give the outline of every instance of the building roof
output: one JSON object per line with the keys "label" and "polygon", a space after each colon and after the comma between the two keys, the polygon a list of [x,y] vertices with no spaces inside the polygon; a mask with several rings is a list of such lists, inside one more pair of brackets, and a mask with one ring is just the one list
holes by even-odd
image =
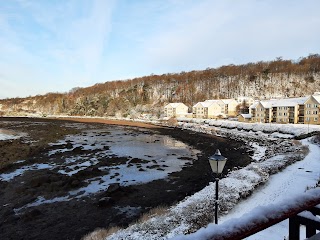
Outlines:
{"label": "building roof", "polygon": [[252,115],[250,114],[240,114],[243,118],[248,119],[252,118]]}
{"label": "building roof", "polygon": [[172,108],[176,108],[181,104],[185,105],[182,103],[169,103],[169,104],[164,107],[168,107],[171,106]]}
{"label": "building roof", "polygon": [[[300,105],[305,103],[309,97],[301,97],[297,98],[292,98],[278,99],[264,100],[257,102],[256,102],[252,105],[249,107],[252,109],[256,108],[259,103],[265,108],[278,107],[288,107],[293,106]],[[320,101],[320,97],[319,95],[319,99]]]}
{"label": "building roof", "polygon": [[312,95],[315,100],[320,104],[320,95]]}
{"label": "building roof", "polygon": [[192,107],[198,107],[198,106],[200,103],[202,107],[209,107],[214,104],[218,102],[218,100],[207,100],[204,102],[199,102]]}
{"label": "building roof", "polygon": [[272,103],[272,107],[276,107],[289,106],[294,106],[298,105],[303,104],[306,102],[309,97],[301,97],[299,98],[293,98],[281,99],[277,100]]}

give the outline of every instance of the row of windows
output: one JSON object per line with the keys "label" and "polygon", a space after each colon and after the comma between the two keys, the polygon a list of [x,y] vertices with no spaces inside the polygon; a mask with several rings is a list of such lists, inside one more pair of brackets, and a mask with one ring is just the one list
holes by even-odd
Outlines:
{"label": "row of windows", "polygon": [[[306,117],[305,121],[306,119],[306,123],[307,122],[311,121],[312,118],[308,117]],[[317,122],[319,120],[317,119],[319,118],[315,117],[313,118],[314,122]]]}
{"label": "row of windows", "polygon": [[312,111],[308,110],[307,112],[306,110],[306,114],[310,114],[308,115],[313,114],[318,114],[318,111]]}
{"label": "row of windows", "polygon": [[[307,109],[308,108],[311,108],[312,104],[306,104]],[[318,107],[318,104],[313,104],[313,107],[316,108]]]}

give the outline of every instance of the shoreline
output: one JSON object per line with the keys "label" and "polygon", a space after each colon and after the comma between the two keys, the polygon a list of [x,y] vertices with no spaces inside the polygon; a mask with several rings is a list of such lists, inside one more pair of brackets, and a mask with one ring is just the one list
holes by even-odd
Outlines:
{"label": "shoreline", "polygon": [[165,126],[153,125],[155,124],[140,122],[136,121],[132,120],[133,121],[125,120],[115,120],[99,118],[94,118],[96,117],[91,118],[73,117],[51,117],[46,119],[58,120],[62,120],[78,122],[87,123],[101,123],[110,125],[114,125],[129,126],[147,128],[154,129],[161,128],[165,128]]}

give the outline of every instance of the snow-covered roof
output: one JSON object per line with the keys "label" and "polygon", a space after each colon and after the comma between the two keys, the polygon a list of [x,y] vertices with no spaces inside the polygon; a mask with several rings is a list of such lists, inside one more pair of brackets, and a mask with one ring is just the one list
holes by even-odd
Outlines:
{"label": "snow-covered roof", "polygon": [[[249,107],[252,109],[256,108],[259,103],[265,108],[278,107],[283,107],[281,106],[287,107],[294,106],[298,105],[303,104],[307,101],[308,97],[300,97],[298,98],[294,98],[278,99],[264,100],[257,102],[256,102],[252,105]],[[320,101],[320,97],[319,95],[319,99]]]}
{"label": "snow-covered roof", "polygon": [[320,105],[320,95],[313,95],[313,97]]}
{"label": "snow-covered roof", "polygon": [[176,108],[181,104],[185,105],[182,103],[168,103],[170,104],[166,105],[166,107],[172,106],[170,107]]}
{"label": "snow-covered roof", "polygon": [[250,114],[241,114],[242,117],[246,119],[252,118],[252,115]]}
{"label": "snow-covered roof", "polygon": [[288,106],[295,106],[300,104],[304,104],[307,100],[310,97],[302,97],[298,98],[294,98],[280,99],[273,102],[272,105],[273,107]]}
{"label": "snow-covered roof", "polygon": [[207,100],[204,102],[199,102],[192,107],[197,107],[201,104],[202,107],[209,107],[215,103],[217,103],[218,100]]}

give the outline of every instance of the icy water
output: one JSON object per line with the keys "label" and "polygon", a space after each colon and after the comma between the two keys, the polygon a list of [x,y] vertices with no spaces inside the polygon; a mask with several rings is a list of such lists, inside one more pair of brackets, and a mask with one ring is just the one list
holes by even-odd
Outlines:
{"label": "icy water", "polygon": [[[146,183],[151,181],[168,177],[170,173],[181,171],[183,167],[192,164],[197,158],[199,151],[178,140],[143,129],[114,126],[98,129],[87,129],[76,135],[68,135],[65,139],[50,144],[54,149],[45,153],[48,157],[48,161],[34,164],[21,166],[13,171],[0,174],[0,181],[4,181],[9,182],[18,177],[23,177],[26,172],[46,170],[55,171],[63,175],[72,176],[93,167],[97,168],[103,173],[96,177],[87,178],[85,186],[71,191],[64,196],[51,199],[47,199],[40,197],[35,201],[22,208],[60,201],[67,201],[97,193],[106,190],[111,184],[118,183],[123,186]],[[121,162],[117,162],[119,158],[122,158]]]}

